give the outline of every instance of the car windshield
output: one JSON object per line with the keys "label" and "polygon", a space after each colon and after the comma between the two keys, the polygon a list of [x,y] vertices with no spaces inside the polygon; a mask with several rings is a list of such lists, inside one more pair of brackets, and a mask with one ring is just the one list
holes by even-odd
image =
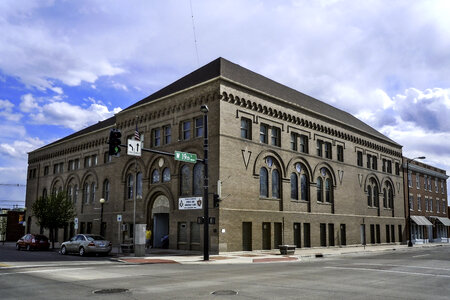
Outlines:
{"label": "car windshield", "polygon": [[36,239],[42,240],[46,241],[44,240],[48,240],[48,238],[46,236],[42,235],[36,235]]}
{"label": "car windshield", "polygon": [[99,235],[94,235],[90,236],[86,236],[89,241],[100,240],[105,240],[104,237],[103,237]]}

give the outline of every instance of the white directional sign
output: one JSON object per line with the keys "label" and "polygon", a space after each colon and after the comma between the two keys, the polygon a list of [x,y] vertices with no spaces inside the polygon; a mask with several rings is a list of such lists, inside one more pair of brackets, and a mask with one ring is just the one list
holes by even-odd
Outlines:
{"label": "white directional sign", "polygon": [[74,229],[77,230],[78,228],[78,218],[74,218]]}
{"label": "white directional sign", "polygon": [[202,197],[191,197],[189,198],[179,198],[179,209],[182,210],[198,209],[202,209]]}
{"label": "white directional sign", "polygon": [[127,146],[127,153],[128,155],[137,156],[141,156],[141,153],[142,143],[143,142],[132,139],[128,139]]}
{"label": "white directional sign", "polygon": [[117,216],[117,222],[122,222],[122,216],[123,215],[119,214]]}

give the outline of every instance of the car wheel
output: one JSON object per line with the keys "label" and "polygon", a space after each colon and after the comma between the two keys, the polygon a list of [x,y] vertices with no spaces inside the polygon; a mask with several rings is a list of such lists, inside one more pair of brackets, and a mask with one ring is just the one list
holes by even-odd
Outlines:
{"label": "car wheel", "polygon": [[26,248],[27,251],[31,251],[31,246],[29,245],[27,245]]}
{"label": "car wheel", "polygon": [[18,244],[16,244],[16,250],[20,251],[20,245]]}
{"label": "car wheel", "polygon": [[85,249],[82,247],[80,247],[79,251],[79,255],[82,256],[83,256],[87,253],[85,253]]}
{"label": "car wheel", "polygon": [[61,249],[61,251],[60,251],[62,255],[66,255],[67,253],[66,247],[64,246],[62,246]]}

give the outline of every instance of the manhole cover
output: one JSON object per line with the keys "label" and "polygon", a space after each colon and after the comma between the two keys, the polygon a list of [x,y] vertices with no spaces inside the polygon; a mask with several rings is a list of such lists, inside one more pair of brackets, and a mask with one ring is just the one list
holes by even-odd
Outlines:
{"label": "manhole cover", "polygon": [[93,293],[98,294],[108,294],[123,293],[128,291],[128,289],[120,288],[115,288],[113,289],[105,289],[97,290],[93,291]]}
{"label": "manhole cover", "polygon": [[237,291],[231,290],[220,290],[212,292],[213,295],[237,295],[238,293]]}

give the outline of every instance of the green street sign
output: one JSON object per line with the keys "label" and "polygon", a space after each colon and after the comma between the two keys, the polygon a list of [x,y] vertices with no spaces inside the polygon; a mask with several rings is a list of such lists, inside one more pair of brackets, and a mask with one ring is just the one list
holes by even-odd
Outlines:
{"label": "green street sign", "polygon": [[175,151],[175,156],[174,154],[175,160],[184,161],[182,162],[196,163],[197,159],[197,155],[192,153],[183,152],[179,151]]}

